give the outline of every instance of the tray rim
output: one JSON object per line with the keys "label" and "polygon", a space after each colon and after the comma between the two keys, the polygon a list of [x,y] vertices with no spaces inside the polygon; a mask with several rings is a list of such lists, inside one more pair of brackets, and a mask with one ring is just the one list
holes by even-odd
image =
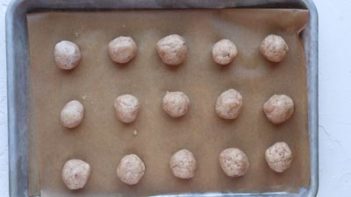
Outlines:
{"label": "tray rim", "polygon": [[[249,2],[244,0],[216,0],[217,6],[208,6],[208,3],[214,0],[178,0],[177,2],[170,0],[143,0],[143,4],[136,0],[122,0],[118,1],[110,0],[78,0],[74,1],[64,0],[14,0],[9,4],[6,14],[6,45],[7,67],[8,133],[9,159],[9,197],[28,196],[28,156],[27,152],[28,144],[28,137],[27,118],[24,116],[27,109],[26,101],[28,88],[26,83],[27,79],[26,72],[26,67],[29,63],[27,45],[28,47],[26,19],[26,14],[30,12],[46,9],[65,10],[100,10],[123,9],[152,9],[217,8],[304,8],[309,10],[310,18],[304,33],[307,62],[308,84],[308,124],[310,148],[310,186],[305,190],[300,191],[299,193],[277,192],[251,193],[201,193],[205,196],[307,196],[309,197],[316,196],[318,191],[318,13],[315,5],[312,0],[253,0]],[[172,196],[197,196],[202,194],[190,193]],[[159,195],[162,196],[171,196],[169,195]]]}

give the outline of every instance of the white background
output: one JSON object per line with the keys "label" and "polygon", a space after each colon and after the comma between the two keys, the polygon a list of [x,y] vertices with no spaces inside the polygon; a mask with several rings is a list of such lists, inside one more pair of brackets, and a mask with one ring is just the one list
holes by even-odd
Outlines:
{"label": "white background", "polygon": [[[319,110],[319,125],[319,152],[320,176],[318,197],[351,197],[351,47],[351,0],[314,0],[319,13]],[[6,69],[5,34],[5,12],[10,0],[0,0],[0,196],[8,197],[8,167],[7,126]]]}

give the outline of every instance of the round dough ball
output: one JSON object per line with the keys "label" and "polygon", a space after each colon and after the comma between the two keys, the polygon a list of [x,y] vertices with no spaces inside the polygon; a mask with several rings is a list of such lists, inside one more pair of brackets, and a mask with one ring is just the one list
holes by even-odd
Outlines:
{"label": "round dough ball", "polygon": [[63,108],[60,114],[61,122],[64,127],[69,128],[74,128],[80,125],[84,117],[84,108],[82,104],[79,101],[75,100],[71,100],[73,101],[69,101]]}
{"label": "round dough ball", "polygon": [[108,52],[110,57],[115,63],[119,63],[122,64],[127,63],[133,59],[137,54],[137,46],[135,42],[131,37],[121,36],[120,36],[111,41],[108,45]]}
{"label": "round dough ball", "polygon": [[193,177],[196,169],[196,161],[194,155],[189,150],[185,149],[182,149],[173,154],[173,155],[170,160],[170,167],[174,176],[179,178],[182,179],[189,179]]}
{"label": "round dough ball", "polygon": [[242,97],[240,93],[234,89],[230,89],[226,91],[220,94],[220,95],[217,99],[216,103],[215,110],[218,116],[223,119],[236,119],[238,116],[241,110],[242,104]]}
{"label": "round dough ball", "polygon": [[73,190],[82,189],[86,184],[90,176],[91,170],[90,166],[87,162],[77,159],[73,159],[66,161],[63,167],[62,172],[62,179],[68,189]]}
{"label": "round dough ball", "polygon": [[176,118],[180,117],[184,115],[188,112],[190,103],[190,101],[188,97],[185,93],[178,91],[174,92],[167,92],[165,96],[163,98],[163,110],[170,116],[174,118]]}
{"label": "round dough ball", "polygon": [[288,96],[284,95],[273,95],[263,106],[263,110],[266,116],[271,122],[275,124],[279,124],[284,122],[286,121],[293,115],[294,111],[294,103],[292,99]]}
{"label": "round dough ball", "polygon": [[268,35],[262,42],[260,46],[260,51],[265,58],[272,62],[276,62],[277,63],[282,61],[285,57],[289,49],[287,44],[284,39],[280,36],[271,34],[272,35]]}
{"label": "round dough ball", "polygon": [[81,60],[81,53],[79,47],[75,43],[68,41],[64,40],[57,43],[54,48],[54,58],[56,65],[60,68],[64,70],[70,70],[78,66]]}
{"label": "round dough ball", "polygon": [[247,156],[244,152],[239,149],[235,148],[227,148],[220,153],[219,158],[220,165],[225,174],[230,177],[239,177],[245,175],[249,168],[249,161]]}
{"label": "round dough ball", "polygon": [[214,61],[218,64],[223,65],[227,65],[233,61],[236,56],[237,56],[238,52],[236,45],[231,41],[227,39],[223,39],[214,44],[214,45],[212,49],[212,56]]}
{"label": "round dough ball", "polygon": [[291,165],[293,157],[292,152],[286,142],[277,142],[268,148],[265,153],[265,158],[267,163],[272,170],[276,172],[281,173],[288,169]]}
{"label": "round dough ball", "polygon": [[134,96],[129,94],[125,94],[125,95],[118,96],[115,101],[114,104],[115,109],[118,120],[119,120],[124,123],[130,123],[135,121],[139,112],[140,106],[138,99]]}
{"label": "round dough ball", "polygon": [[187,49],[188,51],[185,41],[185,39],[179,35],[175,34],[174,34],[166,36],[157,42],[156,50],[157,50],[159,56],[164,63],[168,65],[174,66],[178,65],[182,63],[186,60],[187,54]]}
{"label": "round dough ball", "polygon": [[130,154],[123,157],[117,167],[117,175],[122,182],[129,185],[134,185],[138,183],[142,178],[144,175],[146,169],[144,163],[137,155],[133,154]]}

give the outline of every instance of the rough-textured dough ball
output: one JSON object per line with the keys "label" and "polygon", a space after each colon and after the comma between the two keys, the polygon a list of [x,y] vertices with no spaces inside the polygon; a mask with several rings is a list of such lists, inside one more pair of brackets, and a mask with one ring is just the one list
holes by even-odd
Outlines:
{"label": "rough-textured dough ball", "polygon": [[196,168],[196,161],[194,155],[189,150],[185,149],[182,149],[173,154],[173,155],[170,160],[170,167],[174,176],[183,179],[189,179],[193,177],[194,177],[195,172]]}
{"label": "rough-textured dough ball", "polygon": [[84,117],[84,108],[82,104],[79,101],[75,100],[71,100],[73,101],[69,101],[63,108],[60,114],[61,122],[64,127],[69,128],[74,128],[80,125]]}
{"label": "rough-textured dough ball", "polygon": [[70,70],[78,66],[81,60],[81,53],[79,47],[75,43],[68,41],[63,40],[57,43],[54,48],[54,59],[57,66],[62,69],[66,70]]}
{"label": "rough-textured dough ball", "polygon": [[222,65],[226,65],[232,62],[236,56],[237,56],[238,52],[236,45],[231,41],[227,39],[223,39],[214,44],[214,45],[212,49],[212,56],[214,61],[218,64]]}
{"label": "rough-textured dough ball", "polygon": [[134,154],[130,154],[123,157],[117,167],[117,175],[121,181],[129,185],[134,185],[138,183],[142,178],[144,176],[145,170],[145,166],[144,162],[136,155]]}
{"label": "rough-textured dough ball", "polygon": [[242,97],[240,93],[234,89],[230,89],[226,91],[220,94],[220,95],[217,99],[215,109],[216,112],[219,117],[225,119],[236,119],[238,116],[241,110],[242,104]]}
{"label": "rough-textured dough ball", "polygon": [[62,172],[62,179],[68,189],[73,190],[82,189],[86,184],[89,178],[91,171],[90,165],[86,162],[78,159],[73,159],[66,161],[66,162],[63,167]]}
{"label": "rough-textured dough ball", "polygon": [[225,174],[230,177],[239,177],[245,175],[249,168],[249,161],[247,156],[244,152],[239,149],[235,148],[227,148],[220,153],[219,158],[220,165]]}
{"label": "rough-textured dough ball", "polygon": [[281,62],[285,57],[288,52],[289,49],[287,44],[284,39],[280,36],[271,34],[272,35],[268,35],[262,42],[260,46],[260,51],[265,58],[272,62]]}
{"label": "rough-textured dough ball", "polygon": [[185,39],[179,35],[175,34],[173,34],[165,37],[158,41],[156,47],[158,54],[163,62],[168,65],[174,66],[178,65],[182,63],[186,60],[187,54],[187,49],[188,51],[185,41]]}
{"label": "rough-textured dough ball", "polygon": [[293,115],[294,111],[294,103],[292,99],[288,96],[284,95],[273,95],[263,106],[263,110],[266,116],[271,122],[275,124],[279,124],[284,122],[286,121]]}
{"label": "rough-textured dough ball", "polygon": [[131,37],[121,36],[120,36],[111,41],[108,46],[108,52],[110,57],[114,62],[122,64],[127,63],[133,59],[137,54],[137,46],[133,39]]}
{"label": "rough-textured dough ball", "polygon": [[266,161],[270,168],[276,172],[281,173],[288,169],[291,165],[293,157],[292,152],[286,142],[277,142],[268,148],[265,153],[265,157]]}
{"label": "rough-textured dough ball", "polygon": [[178,91],[176,92],[167,92],[165,96],[163,98],[163,108],[166,113],[170,116],[174,118],[176,118],[180,117],[184,115],[188,112],[190,103],[190,101],[188,97],[185,93]]}
{"label": "rough-textured dough ball", "polygon": [[115,101],[114,104],[115,109],[117,118],[122,122],[126,123],[130,123],[135,121],[139,112],[140,106],[138,99],[134,96],[129,94],[125,94],[125,95],[118,96]]}

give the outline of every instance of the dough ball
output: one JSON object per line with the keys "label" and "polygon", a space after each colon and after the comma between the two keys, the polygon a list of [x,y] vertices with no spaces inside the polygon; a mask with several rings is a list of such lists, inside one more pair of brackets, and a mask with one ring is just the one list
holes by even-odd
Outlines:
{"label": "dough ball", "polygon": [[70,70],[78,66],[81,60],[81,53],[79,47],[75,43],[68,41],[63,40],[57,43],[54,48],[54,58],[56,65],[60,68],[64,70]]}
{"label": "dough ball", "polygon": [[91,171],[90,165],[86,162],[78,159],[73,159],[66,161],[66,162],[63,167],[62,172],[62,179],[68,189],[73,190],[82,189],[86,184],[89,178]]}
{"label": "dough ball", "polygon": [[137,155],[133,154],[130,154],[123,157],[117,167],[117,175],[122,182],[129,185],[134,185],[138,183],[142,178],[144,175],[146,169],[144,163]]}
{"label": "dough ball", "polygon": [[249,161],[247,156],[244,152],[239,149],[235,148],[227,148],[220,153],[219,158],[220,165],[225,174],[230,177],[239,177],[245,175],[249,168]]}
{"label": "dough ball", "polygon": [[267,163],[272,170],[276,172],[281,173],[288,169],[291,165],[291,164],[293,157],[292,152],[286,142],[277,142],[268,148],[265,153],[265,158]]}
{"label": "dough ball", "polygon": [[214,61],[218,64],[222,65],[226,65],[232,62],[236,56],[237,56],[238,52],[236,45],[231,41],[227,39],[223,39],[215,43],[215,44],[212,49],[212,56]]}
{"label": "dough ball", "polygon": [[188,97],[185,93],[178,91],[176,92],[167,92],[165,96],[163,98],[163,110],[170,116],[174,118],[176,118],[180,117],[184,115],[188,112],[190,103],[190,101]]}
{"label": "dough ball", "polygon": [[285,57],[289,49],[287,44],[284,39],[280,36],[271,34],[272,35],[268,35],[262,42],[260,46],[260,51],[264,57],[268,60],[272,62],[281,62]]}
{"label": "dough ball", "polygon": [[114,104],[115,109],[118,120],[119,120],[124,123],[130,123],[135,121],[139,112],[140,106],[138,99],[134,96],[129,94],[125,94],[125,95],[118,96],[115,101]]}
{"label": "dough ball", "polygon": [[110,57],[115,63],[119,63],[122,64],[127,63],[133,59],[137,54],[137,46],[133,39],[131,37],[121,36],[120,36],[111,41],[108,46],[108,52]]}
{"label": "dough ball", "polygon": [[273,95],[263,106],[263,110],[266,116],[271,122],[275,124],[279,124],[284,122],[286,121],[293,115],[294,111],[294,103],[292,99],[288,96],[284,95]]}
{"label": "dough ball", "polygon": [[157,42],[156,51],[157,49],[158,54],[163,62],[168,65],[174,66],[178,65],[182,63],[186,60],[187,54],[187,49],[188,51],[185,41],[185,39],[179,35],[175,34],[174,34],[166,36]]}
{"label": "dough ball", "polygon": [[234,89],[230,89],[226,91],[220,94],[220,95],[217,99],[216,103],[215,110],[218,116],[223,119],[236,119],[238,116],[241,110],[242,104],[242,97],[240,93]]}
{"label": "dough ball", "polygon": [[69,101],[63,108],[60,114],[61,122],[64,127],[69,128],[74,128],[80,125],[84,117],[84,108],[82,104],[79,101],[75,100],[71,100],[73,101]]}
{"label": "dough ball", "polygon": [[170,167],[174,176],[183,179],[189,179],[193,177],[196,169],[196,161],[193,154],[189,150],[185,149],[182,149],[173,154],[173,155],[170,160]]}

